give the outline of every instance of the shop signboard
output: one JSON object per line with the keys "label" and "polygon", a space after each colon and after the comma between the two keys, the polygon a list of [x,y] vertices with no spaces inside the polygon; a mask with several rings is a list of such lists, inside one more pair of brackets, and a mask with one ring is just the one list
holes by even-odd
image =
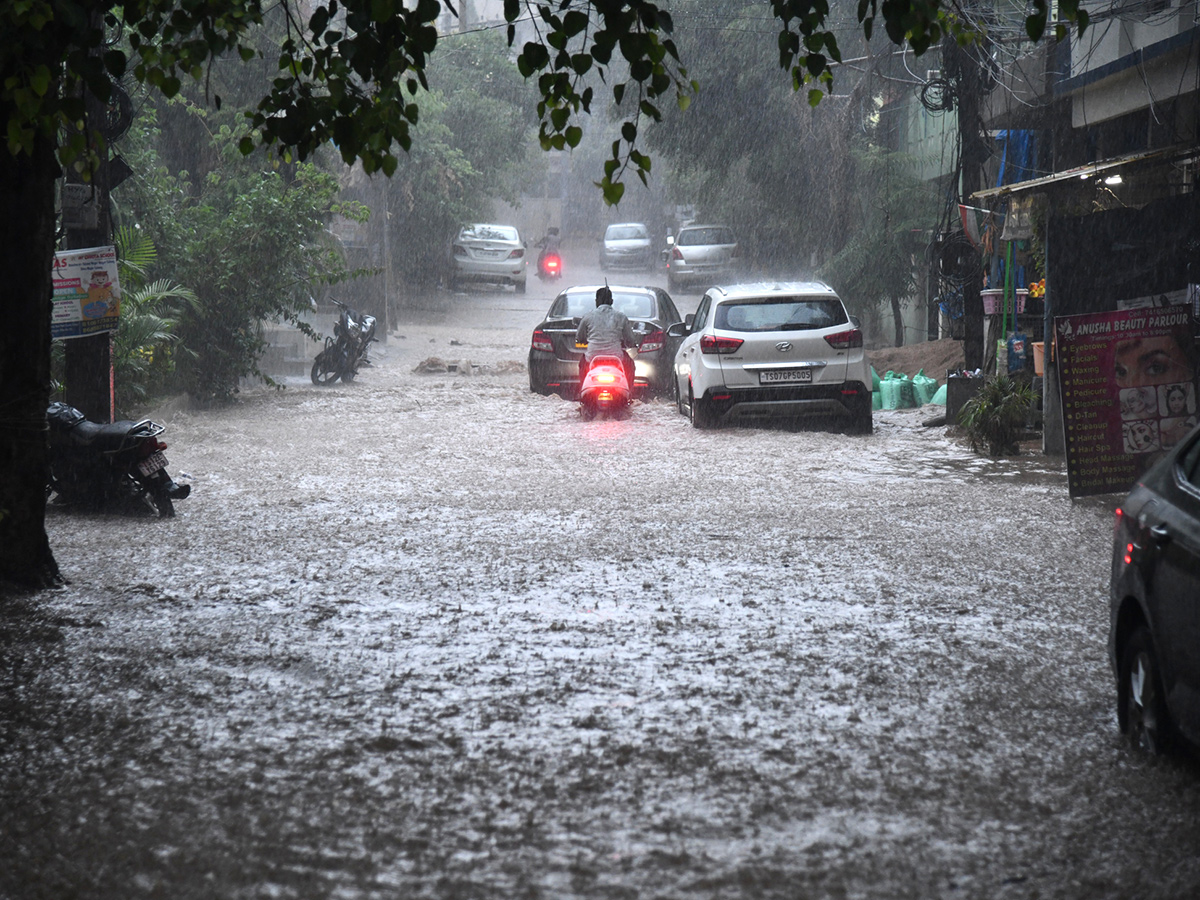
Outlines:
{"label": "shop signboard", "polygon": [[1072,497],[1127,492],[1139,475],[1188,432],[1197,420],[1197,368],[1190,307],[1183,305],[1143,307],[1055,318],[1055,349],[1064,422],[1069,493]]}
{"label": "shop signboard", "polygon": [[53,265],[53,302],[51,332],[53,339],[64,339],[87,336],[114,330],[118,327],[121,294],[118,277],[116,249],[112,246],[56,252]]}

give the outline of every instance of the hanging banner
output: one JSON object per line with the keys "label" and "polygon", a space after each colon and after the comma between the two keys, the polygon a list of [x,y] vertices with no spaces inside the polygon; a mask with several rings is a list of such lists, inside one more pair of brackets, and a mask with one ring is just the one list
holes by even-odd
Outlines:
{"label": "hanging banner", "polygon": [[56,252],[53,265],[53,305],[51,327],[52,339],[64,339],[86,336],[114,330],[118,327],[121,295],[118,277],[116,249],[112,246]]}
{"label": "hanging banner", "polygon": [[1054,338],[1065,433],[1069,495],[1074,497],[1127,491],[1143,472],[1197,423],[1197,355],[1191,328],[1191,310],[1185,305],[1136,308],[1055,318]]}

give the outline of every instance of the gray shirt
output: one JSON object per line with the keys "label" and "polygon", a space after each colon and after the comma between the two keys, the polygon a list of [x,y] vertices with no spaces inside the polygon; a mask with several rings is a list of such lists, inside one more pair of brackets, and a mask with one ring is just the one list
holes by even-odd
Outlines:
{"label": "gray shirt", "polygon": [[636,347],[638,342],[626,315],[614,309],[611,305],[606,304],[597,307],[583,317],[577,330],[576,343],[587,343],[587,348],[584,352],[586,360],[590,363],[598,356],[624,357],[624,347]]}

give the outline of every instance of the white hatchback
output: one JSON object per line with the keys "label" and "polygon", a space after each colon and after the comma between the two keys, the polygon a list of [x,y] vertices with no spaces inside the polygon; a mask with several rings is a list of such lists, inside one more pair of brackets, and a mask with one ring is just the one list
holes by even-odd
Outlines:
{"label": "white hatchback", "polygon": [[870,433],[873,427],[870,366],[864,351],[862,332],[834,290],[821,282],[743,284],[708,289],[694,314],[667,333],[683,338],[675,358],[675,398],[680,413],[688,415],[694,427],[705,427],[736,419],[820,419],[841,421],[853,433]]}

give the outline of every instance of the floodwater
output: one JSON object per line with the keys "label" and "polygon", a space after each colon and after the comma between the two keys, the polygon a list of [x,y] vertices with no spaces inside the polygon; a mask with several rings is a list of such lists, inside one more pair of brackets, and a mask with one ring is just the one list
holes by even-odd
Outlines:
{"label": "floodwater", "polygon": [[[1071,502],[1059,461],[1038,456],[984,461],[917,411],[879,412],[873,436],[747,428],[695,431],[667,400],[639,404],[628,421],[581,421],[573,403],[531,394],[520,362],[552,291],[531,283],[529,297],[486,291],[400,317],[387,344],[354,383],[320,388],[295,378],[283,392],[249,391],[229,410],[160,409],[172,472],[194,486],[171,521],[49,510],[48,532],[69,587],[9,604],[0,632],[0,897],[9,898],[1076,898],[1185,897],[1200,894],[1200,769],[1187,759],[1143,760],[1120,742],[1105,647],[1112,499]],[[414,372],[430,356],[456,363],[456,372]]]}

